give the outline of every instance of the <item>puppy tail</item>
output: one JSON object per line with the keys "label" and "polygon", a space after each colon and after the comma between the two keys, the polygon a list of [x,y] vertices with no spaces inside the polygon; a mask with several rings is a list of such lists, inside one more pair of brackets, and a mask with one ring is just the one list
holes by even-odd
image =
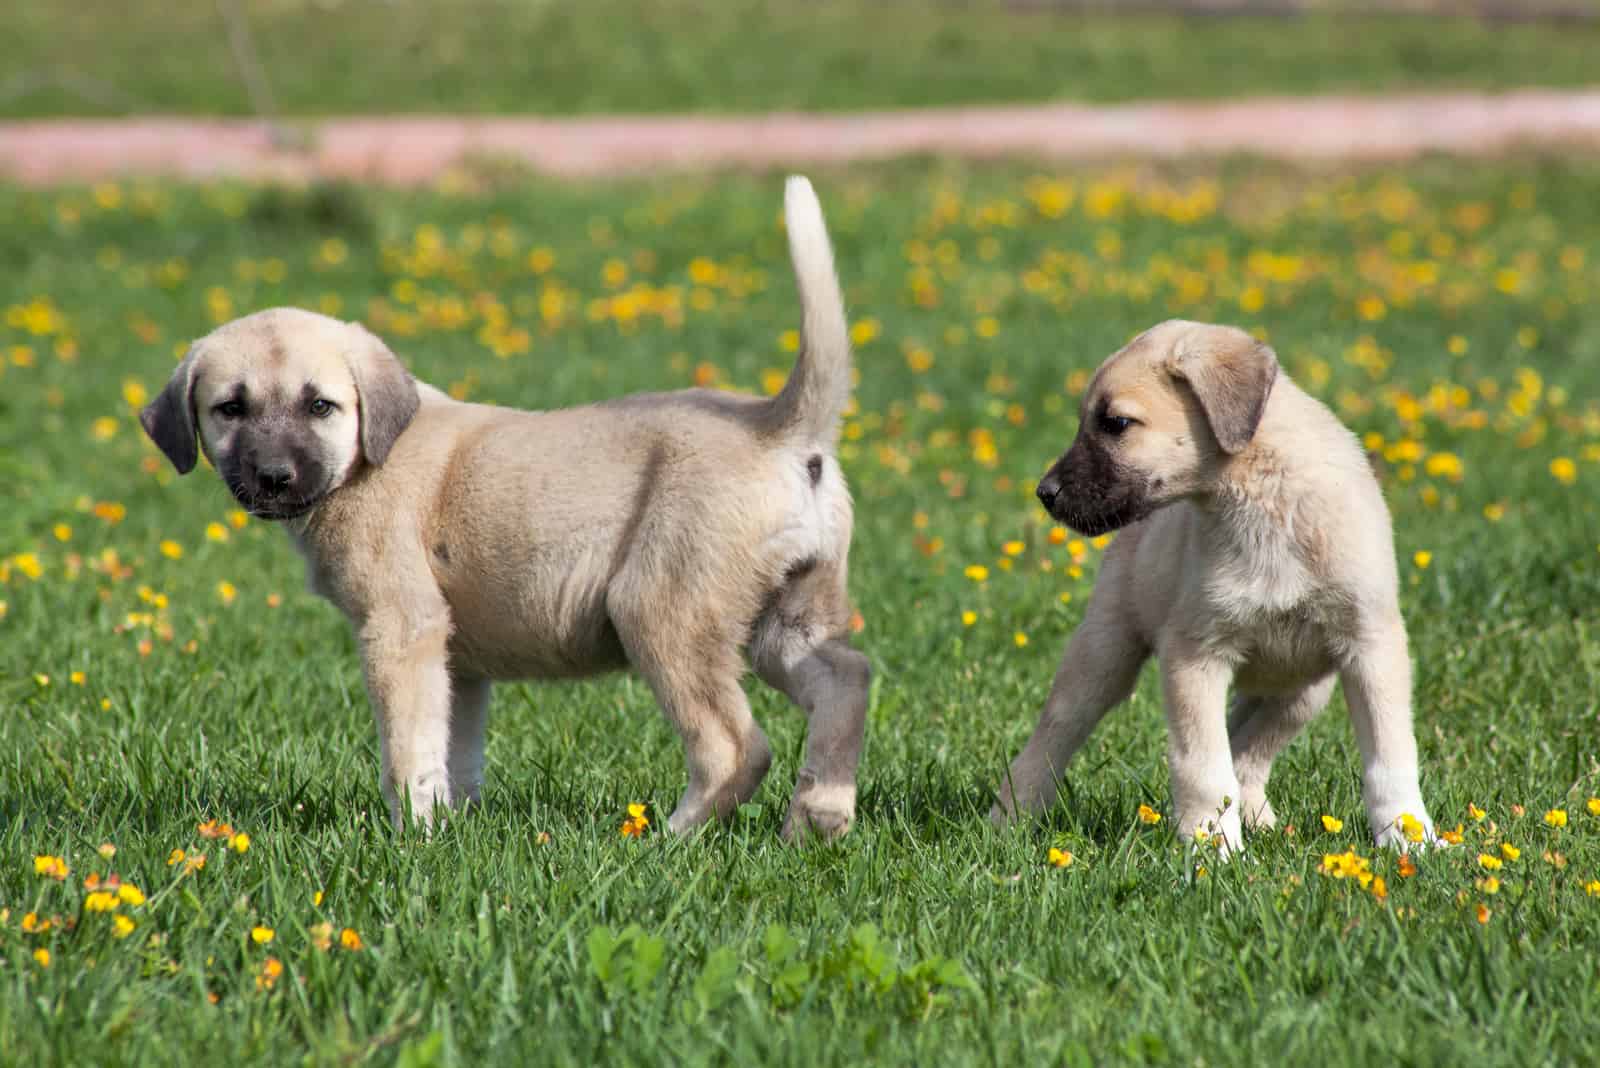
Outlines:
{"label": "puppy tail", "polygon": [[852,384],[849,330],[822,210],[808,179],[793,175],[787,179],[785,194],[785,219],[802,312],[801,343],[796,363],[784,387],[771,403],[774,420],[781,429],[813,443],[832,445],[838,438],[842,415],[848,403]]}

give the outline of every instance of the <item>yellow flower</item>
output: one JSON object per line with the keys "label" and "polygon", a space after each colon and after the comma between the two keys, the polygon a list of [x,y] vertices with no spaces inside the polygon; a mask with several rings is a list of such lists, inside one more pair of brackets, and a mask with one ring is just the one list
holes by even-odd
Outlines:
{"label": "yellow flower", "polygon": [[340,944],[345,950],[358,951],[364,949],[364,944],[358,932],[352,928],[346,927],[340,932]]}
{"label": "yellow flower", "polygon": [[267,944],[273,941],[275,937],[275,932],[272,928],[258,925],[252,928],[251,933],[252,940],[257,944]]}
{"label": "yellow flower", "polygon": [[205,529],[205,535],[208,540],[219,542],[226,542],[229,537],[228,529],[222,524],[218,522],[210,522]]}
{"label": "yellow flower", "polygon": [[1464,840],[1463,826],[1459,824],[1453,829],[1440,830],[1439,834],[1440,838],[1451,845],[1460,845]]}
{"label": "yellow flower", "polygon": [[185,860],[186,854],[182,848],[176,848],[171,851],[167,860],[167,866],[171,867]]}
{"label": "yellow flower", "polygon": [[1470,817],[1476,822],[1482,822],[1486,816],[1486,811],[1480,808],[1474,803],[1469,802],[1468,811]]}
{"label": "yellow flower", "polygon": [[1425,829],[1422,823],[1410,813],[1403,813],[1396,819],[1399,826],[1407,840],[1414,843],[1423,841],[1425,834]]}
{"label": "yellow flower", "polygon": [[852,343],[857,346],[865,345],[873,340],[879,335],[881,328],[879,322],[873,318],[867,318],[853,325],[850,330],[850,338]]}
{"label": "yellow flower", "polygon": [[1379,900],[1386,900],[1387,896],[1387,885],[1385,880],[1380,875],[1373,878],[1370,889],[1373,896]]}
{"label": "yellow flower", "polygon": [[1481,902],[1476,907],[1476,916],[1477,922],[1481,925],[1486,925],[1489,921],[1492,914],[1490,909]]}
{"label": "yellow flower", "polygon": [[88,911],[95,912],[115,911],[119,904],[117,895],[108,891],[96,891],[86,896],[83,907]]}
{"label": "yellow flower", "polygon": [[119,939],[125,938],[132,933],[135,928],[135,922],[129,917],[120,914],[113,917],[113,935]]}
{"label": "yellow flower", "polygon": [[314,947],[320,951],[325,952],[330,949],[332,942],[332,925],[327,922],[321,922],[312,926],[308,930]]}
{"label": "yellow flower", "polygon": [[1486,894],[1492,895],[1497,894],[1500,888],[1500,881],[1497,877],[1489,876],[1477,882],[1478,887]]}
{"label": "yellow flower", "polygon": [[967,566],[964,570],[964,575],[969,579],[975,582],[982,583],[986,581],[989,575],[987,567],[975,564]]}
{"label": "yellow flower", "polygon": [[115,856],[117,850],[114,844],[107,842],[97,847],[97,853],[105,859],[110,860]]}
{"label": "yellow flower", "polygon": [[1419,550],[1414,553],[1413,560],[1416,567],[1420,569],[1427,569],[1431,563],[1432,555],[1431,551],[1425,550]]}
{"label": "yellow flower", "polygon": [[978,617],[976,612],[970,610],[962,611],[961,619],[964,626],[971,626],[976,622]]}
{"label": "yellow flower", "polygon": [[1491,854],[1479,854],[1478,859],[1479,864],[1484,868],[1492,871],[1502,869],[1503,863],[1501,859]]}
{"label": "yellow flower", "polygon": [[1065,868],[1071,866],[1076,858],[1071,852],[1053,847],[1049,849],[1047,857],[1048,863],[1057,868]]}
{"label": "yellow flower", "polygon": [[1370,869],[1370,861],[1351,850],[1347,850],[1344,854],[1324,854],[1319,871],[1336,879],[1354,878],[1364,887],[1368,886],[1374,877]]}
{"label": "yellow flower", "polygon": [[1592,798],[1587,799],[1586,805],[1587,811],[1594,816],[1600,817],[1600,798]]}
{"label": "yellow flower", "polygon": [[143,905],[147,898],[136,885],[125,883],[118,887],[118,896],[122,902],[134,907]]}
{"label": "yellow flower", "polygon": [[1025,647],[1028,643],[1028,636],[1024,633],[1019,631],[1014,634],[1014,643],[1020,648]]}
{"label": "yellow flower", "polygon": [[321,889],[315,891],[313,897],[313,906],[319,908],[324,898],[324,893]]}
{"label": "yellow flower", "polygon": [[1508,842],[1501,844],[1501,852],[1507,860],[1515,861],[1520,858],[1520,849]]}
{"label": "yellow flower", "polygon": [[1546,812],[1543,817],[1545,823],[1550,826],[1556,828],[1563,828],[1567,826],[1568,821],[1567,812],[1562,809],[1551,809]]}
{"label": "yellow flower", "polygon": [[1015,556],[1019,555],[1025,551],[1025,543],[1019,540],[1011,540],[1004,543],[1002,547],[1005,554],[1009,556]]}
{"label": "yellow flower", "polygon": [[238,853],[243,854],[250,848],[251,840],[248,834],[241,832],[228,839],[228,846]]}
{"label": "yellow flower", "polygon": [[222,603],[226,605],[233,603],[237,595],[237,590],[232,583],[224,580],[219,582],[216,587],[217,594]]}
{"label": "yellow flower", "polygon": [[1585,884],[1585,890],[1588,896],[1593,897],[1600,897],[1600,880],[1592,880]]}
{"label": "yellow flower", "polygon": [[32,954],[33,958],[41,968],[48,968],[51,963],[51,955],[49,949],[42,947],[38,947]]}
{"label": "yellow flower", "polygon": [[179,559],[183,556],[183,549],[181,545],[170,539],[165,539],[160,542],[159,549],[162,555],[174,560]]}
{"label": "yellow flower", "polygon": [[74,685],[83,686],[86,681],[86,677],[85,673],[79,670],[74,670],[69,675],[69,681]]}
{"label": "yellow flower", "polygon": [[1417,871],[1415,864],[1409,854],[1402,854],[1399,859],[1397,869],[1402,878],[1409,878],[1415,875]]}
{"label": "yellow flower", "polygon": [[646,815],[646,806],[639,803],[630,803],[627,807],[628,817],[623,823],[620,829],[622,835],[626,837],[642,837],[650,822]]}
{"label": "yellow flower", "polygon": [[1141,804],[1138,808],[1137,816],[1140,822],[1146,825],[1155,825],[1159,823],[1162,818],[1161,814],[1147,805]]}
{"label": "yellow flower", "polygon": [[1550,461],[1549,466],[1549,472],[1555,479],[1565,485],[1572,485],[1577,479],[1577,466],[1573,460],[1562,455]]}
{"label": "yellow flower", "polygon": [[234,509],[229,512],[227,517],[229,525],[236,529],[241,529],[248,523],[248,514],[241,509]]}
{"label": "yellow flower", "polygon": [[71,540],[73,531],[70,525],[63,523],[58,523],[53,528],[53,534],[56,539],[64,543]]}
{"label": "yellow flower", "polygon": [[1321,821],[1324,828],[1328,833],[1336,834],[1342,831],[1344,825],[1343,821],[1329,815],[1325,814],[1321,816]]}
{"label": "yellow flower", "polygon": [[69,869],[63,857],[48,855],[37,855],[34,859],[35,873],[61,881],[65,880],[69,873]]}
{"label": "yellow flower", "polygon": [[1494,502],[1484,506],[1483,511],[1484,517],[1491,522],[1498,522],[1504,518],[1506,511],[1504,503]]}

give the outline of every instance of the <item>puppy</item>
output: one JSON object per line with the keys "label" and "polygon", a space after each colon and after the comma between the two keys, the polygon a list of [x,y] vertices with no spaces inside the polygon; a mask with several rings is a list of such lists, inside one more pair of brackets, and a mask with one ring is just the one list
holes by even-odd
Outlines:
{"label": "puppy", "polygon": [[[1220,835],[1224,851],[1241,845],[1241,824],[1269,828],[1276,820],[1264,792],[1274,758],[1327,703],[1336,678],[1342,680],[1364,764],[1364,801],[1372,833],[1381,847],[1433,839],[1433,829],[1421,797],[1410,707],[1411,669],[1397,595],[1397,575],[1388,510],[1359,443],[1330,411],[1281,374],[1273,350],[1238,329],[1172,320],[1142,334],[1102,364],[1085,393],[1076,440],[1039,483],[1036,495],[1054,518],[1087,536],[1123,529],[1106,553],[1092,601],[1066,649],[1036,730],[1009,770],[990,818],[999,823],[1052,805],[1066,765],[1106,712],[1131,693],[1141,666],[1153,652],[1160,663],[1169,733],[1169,760],[1177,828],[1183,835]],[[1234,691],[1230,717],[1224,714],[1230,682]]]}
{"label": "puppy", "polygon": [[803,343],[791,377],[772,399],[701,390],[631,396],[580,408],[535,413],[461,402],[414,380],[381,341],[361,327],[292,308],[268,310],[231,322],[194,344],[159,397],[141,413],[144,428],[181,474],[191,470],[202,447],[234,496],[255,516],[283,523],[306,560],[310,587],[342,609],[356,631],[381,744],[383,790],[397,827],[409,814],[426,825],[439,807],[478,799],[491,680],[585,676],[630,666],[645,678],[687,749],[688,786],[667,825],[679,833],[728,814],[754,794],[770,765],[770,751],[740,685],[746,652],[759,677],[794,700],[808,714],[808,747],[782,834],[842,835],[852,823],[870,677],[868,660],[848,645],[847,557],[852,527],[852,503],[834,453],[852,382],[847,322],[820,206],[805,178],[790,178],[786,191],[787,234],[802,307]]}

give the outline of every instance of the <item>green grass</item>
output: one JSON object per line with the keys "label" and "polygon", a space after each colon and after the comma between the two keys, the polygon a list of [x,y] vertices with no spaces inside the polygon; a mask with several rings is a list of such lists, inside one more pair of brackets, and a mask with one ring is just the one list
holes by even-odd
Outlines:
{"label": "green grass", "polygon": [[[249,29],[276,107],[288,115],[409,112],[586,113],[919,107],[993,102],[1231,96],[1252,93],[1592,84],[1600,24],[1503,25],[1437,18],[1197,18],[1020,12],[994,0],[965,3],[841,0],[796,4],[767,0],[277,0],[247,4]],[[0,18],[15,58],[9,92],[0,97],[0,117],[157,112],[241,116],[254,112],[217,4],[130,4],[116,0],[77,0],[71,4],[15,3]]]}
{"label": "green grass", "polygon": [[[179,481],[138,432],[131,405],[160,387],[180,347],[222,317],[281,303],[334,307],[372,323],[422,377],[490,402],[547,407],[710,378],[750,389],[789,366],[781,341],[796,315],[777,216],[781,183],[742,177],[620,185],[513,185],[477,196],[128,186],[43,194],[0,189],[0,263],[11,283],[0,326],[0,603],[0,1032],[15,1063],[241,1061],[336,1063],[1283,1063],[1291,1058],[1522,1065],[1584,1062],[1600,1042],[1600,902],[1583,887],[1600,876],[1596,723],[1600,351],[1599,169],[1592,164],[1437,165],[1339,178],[1232,164],[1214,172],[965,170],[922,166],[817,174],[858,330],[861,382],[842,455],[858,502],[852,582],[876,676],[857,828],[840,845],[791,851],[776,838],[803,740],[800,716],[753,681],[752,700],[778,755],[770,781],[733,823],[688,841],[618,834],[629,802],[669,812],[685,777],[679,745],[639,680],[499,687],[494,704],[485,806],[425,841],[385,826],[372,727],[349,631],[334,609],[302,592],[301,564],[282,533],[258,522],[229,527],[230,500],[208,470]],[[1030,485],[1072,437],[1082,376],[1135,331],[1174,313],[1264,330],[1290,371],[1364,433],[1381,435],[1414,656],[1425,795],[1442,827],[1465,823],[1466,846],[1426,856],[1410,879],[1366,840],[1356,748],[1340,701],[1283,757],[1270,794],[1294,833],[1253,837],[1244,860],[1199,873],[1165,827],[1139,824],[1138,805],[1167,810],[1164,731],[1153,673],[1078,758],[1061,802],[1040,827],[999,835],[984,820],[991,788],[1032,727],[1058,655],[1091,590],[1098,550],[1053,542]],[[120,942],[106,913],[82,912],[84,877],[115,871],[149,896]],[[1318,873],[1322,855],[1352,847],[1371,859],[1389,898]],[[250,834],[242,855],[196,833],[211,818]],[[318,950],[311,927],[356,930],[365,948]],[[1489,895],[1476,857],[1520,846]],[[39,854],[67,858],[65,882],[34,874]],[[208,856],[194,876],[166,863],[174,848]],[[271,990],[256,982],[269,955],[284,967]],[[1076,855],[1065,871],[1046,864],[1052,845]],[[27,911],[57,926],[25,932]]]}

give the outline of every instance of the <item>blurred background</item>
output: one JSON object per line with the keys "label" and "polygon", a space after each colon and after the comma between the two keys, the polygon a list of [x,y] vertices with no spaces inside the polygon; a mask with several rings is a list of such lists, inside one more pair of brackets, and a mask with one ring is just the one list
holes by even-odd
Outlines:
{"label": "blurred background", "polygon": [[1600,33],[1600,5],[1591,0],[918,0],[213,0],[176,4],[106,0],[10,0],[2,14],[10,71],[0,78],[0,117],[161,113],[222,116],[411,113],[525,113],[551,115],[926,107],[957,104],[1461,87],[1574,86],[1593,80]]}

